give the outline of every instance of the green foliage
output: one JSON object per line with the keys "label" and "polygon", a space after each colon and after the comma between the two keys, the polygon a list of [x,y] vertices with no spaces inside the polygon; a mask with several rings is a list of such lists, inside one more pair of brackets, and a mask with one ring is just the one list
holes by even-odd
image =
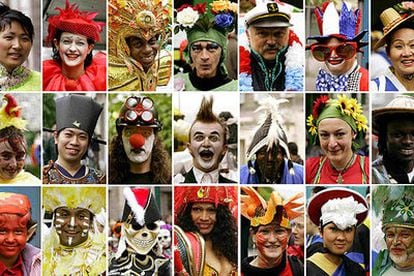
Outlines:
{"label": "green foliage", "polygon": [[109,94],[109,106],[108,110],[109,128],[109,134],[110,142],[116,134],[116,130],[115,121],[118,116],[120,110],[122,105],[127,98],[132,95],[137,96],[147,96],[151,98],[154,102],[155,107],[158,113],[158,118],[162,123],[163,126],[161,131],[158,134],[162,141],[166,149],[171,156],[172,144],[171,134],[172,132],[172,99],[171,94],[140,94],[136,93],[134,94]]}
{"label": "green foliage", "polygon": [[56,121],[55,118],[55,98],[54,94],[47,93],[43,93],[43,126],[47,128],[52,128]]}

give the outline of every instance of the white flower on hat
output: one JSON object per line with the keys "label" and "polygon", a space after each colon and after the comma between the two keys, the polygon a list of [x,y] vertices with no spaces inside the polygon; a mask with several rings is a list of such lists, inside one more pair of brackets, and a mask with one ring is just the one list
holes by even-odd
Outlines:
{"label": "white flower on hat", "polygon": [[199,13],[196,11],[191,7],[186,7],[181,11],[177,13],[177,17],[176,19],[178,23],[184,27],[192,28],[199,18]]}
{"label": "white flower on hat", "polygon": [[344,198],[329,199],[322,207],[321,210],[322,215],[321,216],[322,225],[326,225],[328,223],[334,223],[339,229],[344,230],[349,227],[357,225],[358,220],[356,219],[356,215],[367,211],[367,208],[362,204],[357,201],[351,196]]}

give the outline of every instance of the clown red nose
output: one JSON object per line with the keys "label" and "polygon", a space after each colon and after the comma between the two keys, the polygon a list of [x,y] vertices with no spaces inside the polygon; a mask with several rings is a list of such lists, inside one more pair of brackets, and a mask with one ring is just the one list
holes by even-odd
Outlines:
{"label": "clown red nose", "polygon": [[129,139],[129,141],[132,147],[135,148],[141,148],[145,143],[145,138],[140,134],[132,134]]}

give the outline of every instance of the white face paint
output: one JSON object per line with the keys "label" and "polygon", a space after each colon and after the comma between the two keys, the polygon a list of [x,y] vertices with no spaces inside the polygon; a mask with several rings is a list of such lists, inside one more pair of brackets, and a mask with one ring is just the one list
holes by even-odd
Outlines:
{"label": "white face paint", "polygon": [[[122,132],[122,140],[125,152],[129,160],[134,163],[142,163],[148,160],[152,152],[153,147],[155,139],[155,135],[152,128],[146,127],[135,127],[133,128],[129,127],[125,127]],[[141,134],[145,139],[144,145],[140,148],[133,148],[129,140],[132,134]]]}
{"label": "white face paint", "polygon": [[75,227],[75,218],[73,215],[70,219],[70,224],[68,224],[72,227]]}
{"label": "white face paint", "polygon": [[68,237],[68,245],[71,246],[72,245],[73,237]]}

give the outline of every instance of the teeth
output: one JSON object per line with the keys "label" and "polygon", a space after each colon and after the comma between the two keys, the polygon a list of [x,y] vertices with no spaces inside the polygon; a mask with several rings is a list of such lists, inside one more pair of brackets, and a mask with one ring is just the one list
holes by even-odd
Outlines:
{"label": "teeth", "polygon": [[154,240],[145,241],[138,239],[134,239],[136,238],[132,239],[132,241],[133,243],[138,245],[140,247],[145,247],[143,248],[150,246],[153,242]]}

